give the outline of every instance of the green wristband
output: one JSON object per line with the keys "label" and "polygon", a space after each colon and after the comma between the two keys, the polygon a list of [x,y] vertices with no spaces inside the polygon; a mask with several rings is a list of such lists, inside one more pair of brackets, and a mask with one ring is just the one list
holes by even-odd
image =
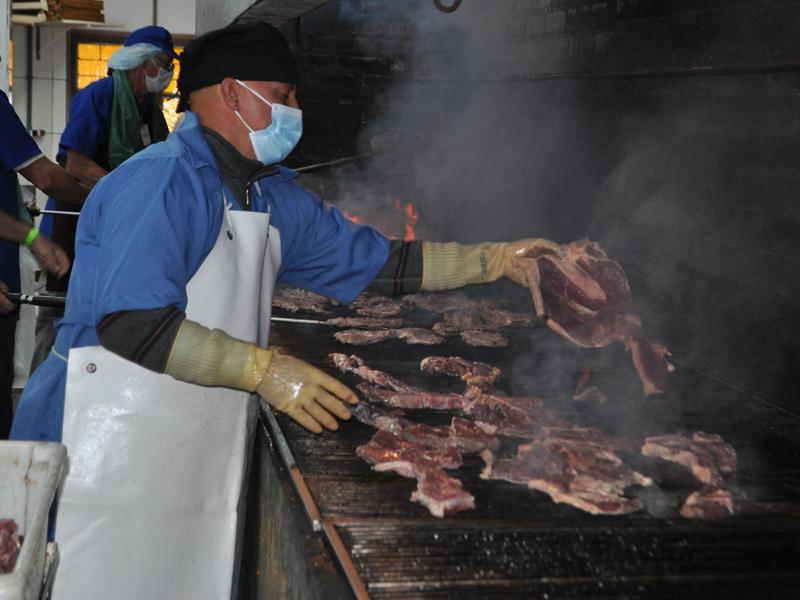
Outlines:
{"label": "green wristband", "polygon": [[25,245],[30,248],[35,240],[39,233],[39,229],[33,226],[27,235],[25,241]]}

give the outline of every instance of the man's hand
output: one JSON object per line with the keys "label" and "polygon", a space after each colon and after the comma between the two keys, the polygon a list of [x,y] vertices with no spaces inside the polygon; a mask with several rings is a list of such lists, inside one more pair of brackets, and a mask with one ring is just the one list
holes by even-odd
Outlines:
{"label": "man's hand", "polygon": [[10,290],[4,282],[0,281],[0,314],[8,314],[14,311],[16,307],[16,305],[10,301],[6,295]]}
{"label": "man's hand", "polygon": [[335,417],[345,420],[350,419],[350,413],[344,403],[356,404],[358,400],[354,393],[346,386],[304,361],[273,349],[271,358],[255,391],[279,411],[286,413],[304,427],[315,433],[320,433],[323,426],[331,431],[339,428]]}
{"label": "man's hand", "polygon": [[43,269],[59,277],[63,277],[70,268],[70,261],[63,249],[41,233],[36,236],[31,247],[32,252]]}
{"label": "man's hand", "polygon": [[503,275],[523,286],[528,286],[527,277],[524,270],[517,264],[517,259],[522,258],[537,258],[545,254],[551,254],[555,253],[559,250],[560,245],[552,241],[540,238],[529,238],[514,242],[510,242],[503,245]]}

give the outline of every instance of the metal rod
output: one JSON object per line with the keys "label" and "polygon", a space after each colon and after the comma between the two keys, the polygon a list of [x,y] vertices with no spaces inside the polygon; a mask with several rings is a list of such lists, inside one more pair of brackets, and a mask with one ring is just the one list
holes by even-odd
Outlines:
{"label": "metal rod", "polygon": [[40,294],[33,295],[18,293],[12,293],[10,292],[5,294],[10,301],[16,304],[28,304],[40,306],[63,308],[65,305],[65,298],[58,296],[38,295]]}
{"label": "metal rod", "polygon": [[352,156],[306,166],[295,169],[298,172],[307,172],[336,166],[374,156],[374,153],[365,153]]}
{"label": "metal rod", "polygon": [[306,319],[271,316],[271,321],[279,322],[296,323],[304,324],[327,325],[325,321],[320,320]]}
{"label": "metal rod", "polygon": [[288,471],[294,488],[299,496],[314,531],[318,532],[322,530],[321,515],[310,491],[304,480],[282,431],[270,407],[262,403],[262,414],[265,415],[272,440],[274,441],[280,457]]}
{"label": "metal rod", "polygon": [[44,209],[32,208],[28,209],[32,216],[38,216],[44,214],[63,215],[79,217],[81,212],[68,211],[50,210]]}
{"label": "metal rod", "polygon": [[327,519],[323,521],[323,531],[339,563],[342,568],[355,596],[360,600],[370,598],[369,594],[344,543],[342,542],[334,523]]}

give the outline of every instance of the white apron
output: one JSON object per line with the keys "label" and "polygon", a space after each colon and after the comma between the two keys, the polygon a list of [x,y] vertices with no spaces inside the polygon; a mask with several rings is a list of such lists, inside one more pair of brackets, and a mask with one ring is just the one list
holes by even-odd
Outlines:
{"label": "white apron", "polygon": [[[68,447],[70,467],[59,502],[56,537],[61,553],[53,595],[56,600],[129,599],[227,599],[236,596],[248,466],[257,404],[254,396],[239,391],[188,384],[145,369],[98,346],[73,349],[69,355],[62,442]],[[187,318],[211,328],[221,328],[233,337],[266,345],[272,291],[280,260],[280,234],[269,225],[269,214],[227,210],[215,246],[187,286]]]}

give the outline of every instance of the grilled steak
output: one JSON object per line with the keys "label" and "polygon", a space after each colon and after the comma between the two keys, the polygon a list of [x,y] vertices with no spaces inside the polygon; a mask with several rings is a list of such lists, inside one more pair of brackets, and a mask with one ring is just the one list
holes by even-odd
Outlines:
{"label": "grilled steak", "polygon": [[640,510],[643,504],[637,499],[629,499],[622,495],[624,490],[631,485],[651,485],[652,481],[624,464],[609,448],[601,451],[576,444],[565,444],[549,439],[544,434],[530,443],[519,446],[516,457],[497,459],[489,449],[480,453],[486,465],[480,476],[485,479],[501,479],[524,485],[547,494],[557,503],[565,503],[592,514],[618,515]]}
{"label": "grilled steak", "polygon": [[503,328],[531,326],[533,320],[528,314],[520,313],[514,313],[486,304],[480,304],[473,308],[445,312],[441,321],[433,326],[434,331],[442,335],[450,335],[467,330],[496,331]]}
{"label": "grilled steak", "polygon": [[464,342],[471,346],[478,347],[507,347],[509,342],[503,335],[497,332],[470,330],[460,331],[460,336]]}
{"label": "grilled steak", "polygon": [[467,411],[473,418],[477,425],[487,431],[493,431],[504,436],[528,439],[534,438],[542,424],[549,418],[542,409],[542,399],[526,397],[504,397],[488,394],[479,394],[471,403],[467,394]]}
{"label": "grilled steak", "polygon": [[396,316],[402,312],[403,306],[401,301],[397,301],[385,296],[364,292],[348,305],[352,309],[359,315],[365,317],[372,317],[383,318]]}
{"label": "grilled steak", "polygon": [[419,478],[417,490],[412,493],[411,500],[423,505],[436,517],[441,517],[475,508],[475,500],[473,496],[464,490],[462,482],[457,479],[448,476],[442,471],[430,469],[425,471],[423,475]]}
{"label": "grilled steak", "polygon": [[453,310],[470,309],[477,305],[478,303],[467,298],[463,293],[457,292],[448,294],[440,293],[431,294],[427,293],[410,294],[403,297],[404,304],[409,307],[435,313],[440,313]]}
{"label": "grilled steak", "polygon": [[356,375],[369,383],[394,390],[400,392],[409,392],[422,391],[417,388],[407,384],[392,376],[387,373],[366,366],[362,359],[355,355],[348,356],[341,353],[330,353],[329,356],[337,368],[344,373],[351,373]]}
{"label": "grilled steak", "polygon": [[0,522],[0,574],[4,574],[11,573],[14,569],[18,556],[21,545],[21,541],[18,532],[18,527],[15,521],[11,519],[2,519]]}
{"label": "grilled steak", "polygon": [[369,401],[396,408],[413,409],[454,410],[464,411],[470,402],[464,395],[452,393],[437,393],[420,390],[400,392],[377,387],[367,383],[361,383],[356,387]]}
{"label": "grilled steak", "polygon": [[428,330],[419,328],[402,328],[400,329],[366,330],[354,329],[350,329],[339,331],[334,334],[334,338],[341,343],[355,345],[369,345],[382,342],[391,339],[399,339],[408,344],[431,345],[437,345],[445,342],[444,338],[438,336]]}
{"label": "grilled steak", "polygon": [[389,410],[380,406],[367,402],[360,402],[359,404],[351,408],[352,414],[361,422],[367,425],[386,432],[396,435],[401,436],[405,428],[413,424],[413,423],[404,417],[404,413],[400,410]]}
{"label": "grilled steak", "polygon": [[381,318],[359,317],[340,317],[328,319],[325,323],[331,326],[364,329],[385,329],[398,328],[402,327],[403,323],[402,319],[396,318]]}
{"label": "grilled steak", "polygon": [[308,312],[318,314],[329,314],[328,307],[332,304],[331,300],[324,296],[309,291],[296,288],[283,287],[276,290],[273,296],[272,303],[273,306],[293,313],[300,312]]}
{"label": "grilled steak", "polygon": [[690,469],[693,474],[700,482],[712,487],[719,487],[722,481],[722,473],[728,473],[735,470],[737,461],[734,449],[723,441],[719,435],[700,432],[695,432],[691,439],[680,435],[667,435],[648,437],[641,449],[641,453],[646,456],[659,458],[682,465]]}
{"label": "grilled steak", "polygon": [[719,488],[706,488],[689,495],[681,509],[680,513],[684,518],[699,519],[714,519],[723,518],[734,514],[735,510],[735,505],[733,497],[729,491]]}
{"label": "grilled steak", "polygon": [[457,377],[469,385],[481,386],[486,383],[492,384],[501,376],[501,370],[485,363],[472,361],[459,357],[430,356],[423,359],[420,364],[420,368],[423,372],[431,374],[439,374]]}
{"label": "grilled steak", "polygon": [[448,448],[443,450],[428,448],[383,431],[378,431],[368,443],[357,448],[357,455],[371,464],[376,471],[392,471],[406,477],[418,479],[418,489],[412,493],[411,500],[425,505],[433,515],[439,517],[456,512],[474,508],[474,496],[463,490],[461,482],[446,475],[442,469],[457,468],[461,463],[460,455],[456,449]]}
{"label": "grilled steak", "polygon": [[610,260],[596,243],[583,240],[562,246],[557,253],[519,260],[519,266],[525,271],[534,302],[537,316],[545,321],[549,327],[578,346],[587,347],[604,347],[615,341],[622,341],[631,355],[636,370],[642,382],[646,396],[665,390],[667,374],[675,369],[668,360],[666,347],[648,342],[643,336],[640,319],[630,311],[631,290],[623,270],[618,264]]}

